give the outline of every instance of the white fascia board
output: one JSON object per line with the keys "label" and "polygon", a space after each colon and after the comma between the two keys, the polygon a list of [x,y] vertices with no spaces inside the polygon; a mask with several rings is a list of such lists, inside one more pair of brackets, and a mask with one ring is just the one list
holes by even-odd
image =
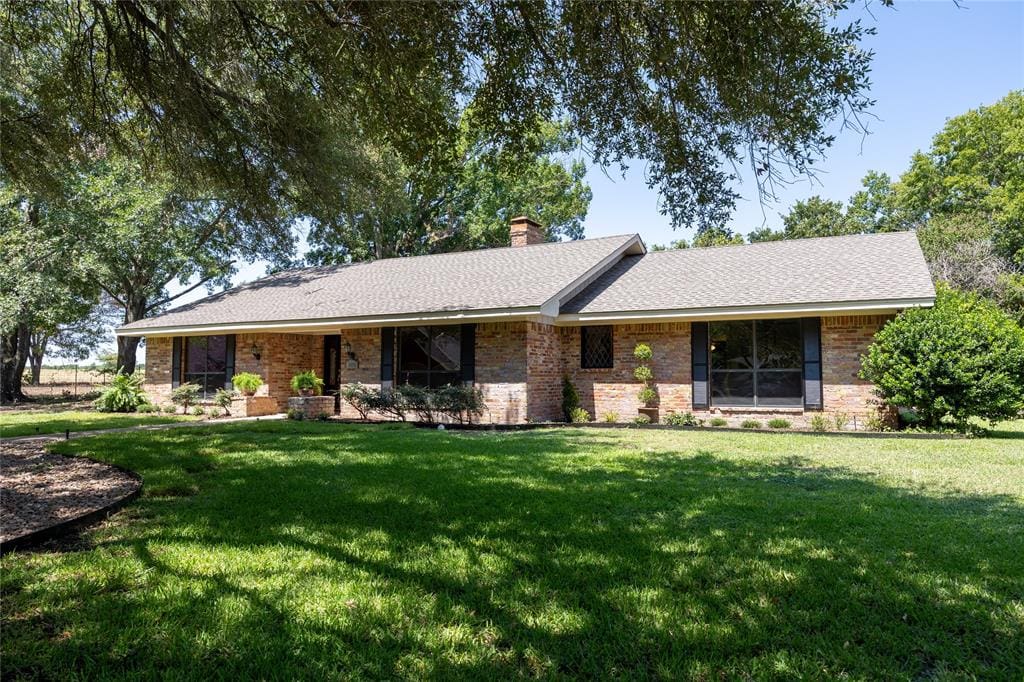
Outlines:
{"label": "white fascia board", "polygon": [[659,310],[561,314],[556,319],[556,325],[571,326],[596,323],[663,322],[694,320],[769,318],[800,316],[831,316],[847,314],[887,314],[896,313],[906,308],[929,307],[934,304],[934,297],[919,298],[798,304],[722,307],[676,310]]}
{"label": "white fascia board", "polygon": [[544,315],[551,317],[557,317],[562,304],[575,296],[591,284],[609,268],[613,266],[627,254],[642,255],[647,251],[638,233],[634,234],[624,243],[578,278],[561,290],[541,306]]}
{"label": "white fascia board", "polygon": [[285,321],[265,321],[234,323],[217,323],[202,325],[189,325],[140,328],[120,328],[115,330],[116,337],[158,337],[192,335],[207,335],[225,333],[253,333],[264,332],[287,333],[329,333],[337,329],[389,326],[411,326],[424,323],[443,322],[455,323],[482,322],[498,322],[522,320],[545,320],[541,307],[466,311],[448,311],[395,315]]}

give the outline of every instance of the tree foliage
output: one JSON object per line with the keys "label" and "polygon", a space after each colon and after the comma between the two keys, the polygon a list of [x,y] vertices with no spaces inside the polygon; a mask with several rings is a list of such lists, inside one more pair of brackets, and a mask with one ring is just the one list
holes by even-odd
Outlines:
{"label": "tree foliage", "polygon": [[926,426],[937,427],[945,423],[964,426],[972,416],[994,421],[1016,417],[1024,407],[1024,330],[994,305],[976,296],[940,286],[934,308],[906,310],[879,331],[865,358],[861,374],[874,384],[883,399],[891,405],[913,408]]}
{"label": "tree foliage", "polygon": [[508,151],[487,143],[468,124],[468,115],[462,120],[458,167],[452,171],[432,164],[407,166],[392,149],[377,152],[377,171],[367,184],[351,184],[338,188],[340,209],[334,214],[315,218],[308,239],[311,249],[306,259],[315,264],[333,263],[469,249],[508,246],[510,217],[526,214],[542,222],[549,238],[582,239],[583,223],[591,197],[583,163],[569,156],[579,145],[562,126],[547,124],[542,128],[533,158],[511,159]]}
{"label": "tree foliage", "polygon": [[[857,46],[868,30],[857,23],[836,26],[840,2],[726,3],[603,2],[427,3],[244,2],[125,0],[117,2],[9,2],[0,20],[5,67],[0,90],[0,163],[12,179],[39,192],[52,185],[69,156],[85,156],[96,149],[145,154],[145,166],[158,159],[185,187],[211,189],[221,200],[244,208],[250,220],[288,205],[303,214],[331,214],[332,188],[364,178],[366,149],[388,148],[404,167],[458,167],[459,113],[467,105],[484,141],[534,155],[538,128],[545,121],[565,119],[602,166],[645,160],[648,182],[659,189],[674,225],[722,224],[735,204],[731,163],[750,163],[765,191],[789,173],[807,173],[834,139],[828,124],[837,120],[852,126],[870,103],[865,95],[871,54]],[[135,142],[142,137],[150,143],[140,151]]]}

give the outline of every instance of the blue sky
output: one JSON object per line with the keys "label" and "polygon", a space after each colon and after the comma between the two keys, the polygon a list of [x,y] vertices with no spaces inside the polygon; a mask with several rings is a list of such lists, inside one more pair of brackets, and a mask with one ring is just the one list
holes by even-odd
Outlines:
{"label": "blue sky", "polygon": [[[878,30],[863,45],[875,52],[870,79],[874,118],[867,118],[870,134],[865,137],[853,131],[837,132],[838,140],[819,167],[815,183],[802,179],[778,189],[778,202],[762,207],[752,180],[740,178],[735,186],[743,197],[728,226],[743,235],[765,223],[777,228],[780,218],[794,202],[816,195],[845,202],[860,186],[860,180],[869,169],[886,172],[896,178],[906,168],[913,151],[926,148],[948,118],[998,100],[1012,90],[1024,88],[1024,2],[962,2],[959,7],[951,0],[928,2],[897,2],[893,8],[857,3],[842,19],[858,19]],[[642,162],[635,162],[623,179],[618,169],[590,168],[587,178],[594,195],[585,224],[586,237],[638,232],[648,245],[692,236],[692,230],[673,231],[667,218],[658,211],[658,193],[645,185]],[[264,275],[264,266],[259,263],[243,267],[235,277],[236,284]],[[182,303],[206,296],[202,289],[178,300]]]}

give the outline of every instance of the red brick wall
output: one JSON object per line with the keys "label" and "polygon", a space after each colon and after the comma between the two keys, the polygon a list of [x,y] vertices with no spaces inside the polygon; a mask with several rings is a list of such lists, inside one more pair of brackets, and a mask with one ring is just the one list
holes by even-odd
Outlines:
{"label": "red brick wall", "polygon": [[145,390],[150,400],[156,404],[168,404],[170,400],[171,383],[172,337],[146,338],[145,373]]}
{"label": "red brick wall", "polygon": [[878,412],[872,384],[857,377],[861,367],[861,358],[873,340],[874,334],[893,316],[839,316],[822,318],[821,325],[824,411],[833,413],[842,412],[861,421],[868,416]]}
{"label": "red brick wall", "polygon": [[[580,394],[581,406],[588,411],[593,419],[602,421],[608,413],[615,413],[620,421],[629,421],[637,416],[640,404],[636,397],[642,385],[632,375],[638,363],[633,356],[634,347],[641,342],[651,345],[653,357],[649,364],[654,374],[654,385],[658,391],[660,412],[665,415],[668,411],[685,412],[691,410],[691,364],[689,323],[613,325],[613,367],[606,369],[581,369],[581,332],[579,327],[561,327],[561,344],[564,369]],[[559,390],[558,401],[560,414],[561,395]]]}
{"label": "red brick wall", "polygon": [[475,382],[483,392],[486,409],[481,421],[489,423],[519,423],[527,421],[527,363],[526,359],[528,331],[526,322],[478,324],[476,328],[475,369]]}
{"label": "red brick wall", "polygon": [[[369,387],[380,388],[380,351],[381,337],[380,328],[346,329],[341,332],[341,342],[342,348],[340,360],[340,381],[342,386],[349,383],[360,383]],[[358,412],[342,399],[340,405],[340,415],[344,418],[359,418]],[[350,344],[358,367],[352,368],[347,366],[349,359],[345,353],[344,346],[346,342]]]}

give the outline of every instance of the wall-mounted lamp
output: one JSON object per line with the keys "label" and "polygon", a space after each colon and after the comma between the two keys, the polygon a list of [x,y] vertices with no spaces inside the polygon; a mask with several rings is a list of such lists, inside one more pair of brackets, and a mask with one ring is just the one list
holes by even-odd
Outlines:
{"label": "wall-mounted lamp", "polygon": [[262,349],[254,341],[250,348],[250,352],[256,361],[260,361]]}
{"label": "wall-mounted lamp", "polygon": [[344,339],[342,341],[341,348],[347,357],[346,367],[349,369],[358,369],[359,364],[350,342]]}

